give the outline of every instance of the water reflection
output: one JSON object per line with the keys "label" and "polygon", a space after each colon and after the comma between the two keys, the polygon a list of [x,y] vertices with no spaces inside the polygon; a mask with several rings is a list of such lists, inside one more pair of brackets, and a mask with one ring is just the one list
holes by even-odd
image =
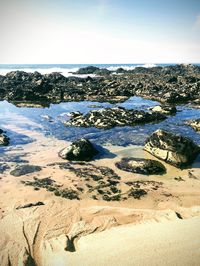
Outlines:
{"label": "water reflection", "polygon": [[[42,108],[38,106],[37,108],[31,107],[20,107],[6,101],[0,102],[0,128],[6,130],[9,137],[11,137],[11,145],[30,143],[29,142],[34,141],[34,137],[32,138],[26,136],[26,130],[40,132],[48,136],[53,136],[59,139],[70,140],[70,141],[84,136],[92,140],[97,144],[105,144],[109,143],[115,145],[120,145],[125,146],[130,144],[143,145],[147,136],[157,129],[161,128],[187,136],[193,139],[196,143],[200,144],[200,134],[196,133],[193,129],[188,126],[184,125],[184,120],[191,119],[195,119],[200,117],[200,109],[192,109],[191,106],[178,106],[178,113],[174,116],[170,116],[168,119],[157,124],[150,124],[131,127],[118,127],[107,130],[92,128],[68,127],[64,126],[62,122],[66,119],[68,119],[67,113],[77,111],[84,113],[94,109],[95,105],[102,107],[122,106],[126,108],[144,110],[148,110],[148,108],[157,105],[157,102],[149,100],[145,100],[140,97],[132,97],[124,103],[117,104],[103,103],[85,101],[83,102],[66,102],[58,104],[50,104],[50,106]],[[21,132],[16,133],[15,128],[20,128]]]}

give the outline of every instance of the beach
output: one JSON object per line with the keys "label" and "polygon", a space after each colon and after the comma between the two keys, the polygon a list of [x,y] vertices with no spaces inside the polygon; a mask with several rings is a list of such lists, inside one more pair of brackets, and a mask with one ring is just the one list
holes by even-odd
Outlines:
{"label": "beach", "polygon": [[[102,158],[89,162],[96,166],[108,166],[123,178],[120,182],[120,188],[126,190],[125,183],[137,180],[144,181],[150,180],[163,183],[159,190],[153,190],[151,184],[147,184],[148,195],[140,199],[129,199],[125,201],[115,202],[93,201],[86,192],[81,201],[60,198],[42,188],[37,190],[30,186],[25,186],[21,181],[33,180],[34,177],[41,178],[49,177],[65,187],[81,184],[81,180],[66,169],[61,169],[55,164],[64,161],[56,155],[60,149],[69,143],[50,137],[46,137],[41,133],[25,130],[15,127],[15,132],[25,134],[29,137],[34,137],[35,141],[25,145],[20,149],[12,149],[6,152],[7,156],[19,156],[23,153],[23,160],[27,160],[29,164],[42,166],[42,171],[17,177],[11,176],[6,172],[1,175],[1,216],[0,227],[2,237],[1,244],[1,257],[2,265],[7,265],[8,259],[12,260],[13,265],[23,265],[22,261],[26,259],[29,253],[38,265],[78,265],[82,260],[82,265],[131,265],[159,265],[162,261],[162,265],[198,265],[199,259],[199,226],[200,222],[199,218],[200,212],[199,204],[200,198],[200,172],[198,163],[192,169],[180,170],[167,164],[167,175],[147,177],[143,175],[124,172],[116,168],[115,163],[120,157],[129,156],[152,158],[149,154],[143,151],[141,146],[130,146],[126,147],[114,146],[106,146],[107,150],[117,156],[113,158]],[[74,252],[66,251],[67,243],[67,235],[74,237]],[[17,207],[36,202],[41,202],[45,205],[21,209]],[[196,179],[188,178],[188,171],[192,171]],[[180,175],[184,181],[179,182],[173,179]]]}
{"label": "beach", "polygon": [[[38,90],[34,89],[36,99],[31,102],[27,100],[15,101],[4,94],[4,100],[0,102],[0,129],[1,152],[0,169],[0,231],[1,235],[0,246],[0,261],[2,266],[13,265],[19,266],[24,265],[54,266],[67,265],[155,265],[199,265],[200,229],[200,169],[198,119],[200,113],[198,104],[194,105],[191,99],[184,103],[180,102],[176,104],[160,103],[148,95],[142,97],[135,95],[123,98],[117,87],[115,95],[106,100],[106,95],[100,93],[94,100],[94,93],[85,100],[81,98],[77,101],[68,101],[68,97],[60,101],[40,102],[36,101]],[[25,86],[25,92],[29,95],[29,86],[38,86],[39,98],[43,98],[42,79],[51,84],[57,80],[62,92],[64,84],[73,84],[79,88],[79,92],[90,89],[89,84],[97,84],[96,79],[102,84],[109,84],[109,92],[116,79],[120,86],[140,75],[144,78],[146,74],[140,74],[140,67],[120,76],[112,73],[102,78],[69,77],[69,79],[57,73],[42,76],[36,72],[32,73],[14,71],[1,78],[6,85],[16,83],[16,88],[23,91],[21,84]],[[197,71],[190,66],[176,66],[178,72],[182,68],[186,71]],[[88,67],[81,72],[95,71],[108,72],[101,69]],[[147,78],[151,79],[151,71],[143,67],[143,72],[150,71]],[[163,68],[171,71],[176,67],[172,66]],[[51,94],[48,86],[48,100]],[[61,97],[58,89],[55,95]],[[139,70],[139,75],[131,72]],[[16,91],[14,97],[21,95]],[[29,79],[33,79],[31,85]]]}

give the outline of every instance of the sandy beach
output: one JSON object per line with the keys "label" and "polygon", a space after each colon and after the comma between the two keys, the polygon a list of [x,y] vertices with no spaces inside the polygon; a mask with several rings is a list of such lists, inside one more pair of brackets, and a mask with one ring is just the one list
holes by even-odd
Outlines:
{"label": "sandy beach", "polygon": [[[129,199],[117,202],[110,202],[92,200],[87,192],[83,193],[82,200],[70,200],[58,197],[43,188],[36,190],[31,186],[25,186],[22,181],[32,181],[35,177],[40,179],[48,177],[62,187],[72,187],[76,189],[77,185],[84,186],[83,181],[67,169],[60,169],[58,164],[64,161],[58,157],[58,151],[69,144],[65,141],[58,140],[51,136],[47,137],[40,132],[7,125],[7,128],[35,139],[33,143],[9,149],[4,154],[10,158],[14,156],[28,161],[28,164],[42,166],[42,171],[17,177],[10,175],[8,170],[1,175],[0,183],[1,187],[0,202],[0,227],[1,235],[0,248],[1,252],[0,256],[1,266],[9,265],[9,261],[14,265],[23,265],[25,260],[40,266],[81,265],[129,265],[199,265],[200,257],[200,210],[199,206],[200,198],[200,172],[198,163],[194,163],[191,169],[181,170],[165,163],[168,174],[147,176],[122,171],[115,166],[115,162],[126,155],[144,158],[154,157],[143,151],[143,147],[130,145],[126,147],[114,146],[105,146],[107,152],[89,163],[96,167],[108,166],[121,176],[120,185],[122,192],[127,190],[126,182],[141,181],[150,181],[163,183],[156,190],[150,182],[145,185],[148,194],[140,199]],[[42,201],[43,206],[32,206],[28,208],[18,208],[23,205]],[[177,177],[181,177],[181,181],[174,180]],[[188,172],[192,173],[193,179],[189,176]],[[9,162],[11,169],[14,164]],[[22,123],[32,123],[27,120]]]}

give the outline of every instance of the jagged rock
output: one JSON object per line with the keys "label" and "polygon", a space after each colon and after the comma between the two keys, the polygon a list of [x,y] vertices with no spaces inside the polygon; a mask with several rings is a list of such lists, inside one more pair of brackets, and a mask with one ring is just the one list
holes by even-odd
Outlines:
{"label": "jagged rock", "polygon": [[152,108],[151,109],[152,112],[157,112],[167,115],[172,115],[176,114],[177,110],[175,106],[165,105],[157,105],[159,106],[155,106]]}
{"label": "jagged rock", "polygon": [[166,172],[166,170],[163,164],[155,160],[146,159],[136,158],[122,158],[121,161],[116,163],[116,165],[119,169],[130,172],[146,175],[158,174],[162,174]]}
{"label": "jagged rock", "polygon": [[196,120],[192,120],[186,121],[186,124],[190,126],[195,130],[198,132],[200,132],[200,119],[194,119]]}
{"label": "jagged rock", "polygon": [[10,174],[17,177],[19,176],[28,174],[40,171],[43,169],[39,166],[31,165],[17,165],[14,170],[11,171]]}
{"label": "jagged rock", "polygon": [[131,110],[120,107],[116,107],[112,108],[108,108],[97,110],[93,110],[88,113],[85,115],[79,115],[70,119],[70,120],[65,122],[65,125],[85,127],[94,127],[98,128],[107,129],[112,128],[116,126],[132,126],[145,123],[157,122],[165,119],[166,117],[165,115],[155,112],[156,113],[152,113],[141,111],[135,110]]}
{"label": "jagged rock", "polygon": [[2,132],[4,131],[0,129],[0,146],[5,146],[9,145],[9,141],[10,139]]}
{"label": "jagged rock", "polygon": [[200,152],[200,147],[198,146],[191,140],[182,136],[168,132],[169,131],[160,130],[160,129],[156,131],[146,140],[146,143],[144,149],[156,157],[168,163],[178,167],[183,167],[188,165],[191,164]]}
{"label": "jagged rock", "polygon": [[69,147],[65,148],[59,152],[59,156],[64,159],[70,160],[87,161],[91,160],[94,156],[98,154],[98,152],[97,150],[90,141],[84,138],[81,138],[81,139],[74,141]]}

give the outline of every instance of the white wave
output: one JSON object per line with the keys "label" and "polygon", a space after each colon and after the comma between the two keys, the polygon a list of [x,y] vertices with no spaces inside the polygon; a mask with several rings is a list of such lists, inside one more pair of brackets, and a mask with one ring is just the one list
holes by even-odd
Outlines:
{"label": "white wave", "polygon": [[143,67],[147,68],[156,67],[156,66],[155,64],[151,64],[147,63],[149,64],[143,64],[133,65],[135,66],[131,65],[127,65],[115,66],[111,66],[107,68],[107,69],[111,71],[115,71],[119,68],[123,68],[125,70],[133,70],[137,67]]}

